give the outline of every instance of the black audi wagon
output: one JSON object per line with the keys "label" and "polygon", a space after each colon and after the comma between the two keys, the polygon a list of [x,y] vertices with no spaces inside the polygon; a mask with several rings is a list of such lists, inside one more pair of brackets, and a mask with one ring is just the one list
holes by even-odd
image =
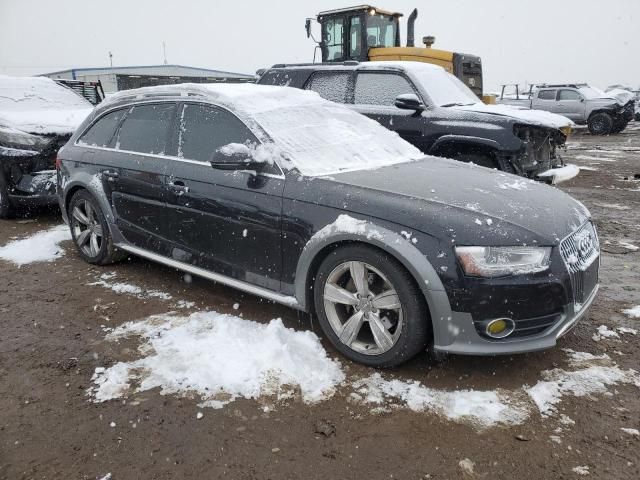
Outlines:
{"label": "black audi wagon", "polygon": [[559,190],[527,179],[467,163],[427,156],[373,120],[311,92],[289,88],[248,85],[199,85],[185,84],[119,92],[96,108],[58,155],[59,201],[81,258],[102,266],[132,253],[316,315],[327,338],[346,357],[373,366],[395,366],[431,346],[437,351],[479,355],[524,352],[549,348],[585,314],[598,289],[599,247],[595,228],[584,206]]}

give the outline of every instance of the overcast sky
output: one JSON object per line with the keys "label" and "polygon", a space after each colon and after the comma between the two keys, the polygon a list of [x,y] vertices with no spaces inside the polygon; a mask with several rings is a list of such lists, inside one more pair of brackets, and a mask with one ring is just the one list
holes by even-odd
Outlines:
{"label": "overcast sky", "polygon": [[[162,64],[162,41],[166,42],[168,63],[249,73],[274,63],[312,61],[314,43],[305,36],[304,20],[322,10],[356,4],[359,0],[287,0],[279,1],[213,0],[105,0],[100,2],[83,0],[0,0],[0,73],[15,75],[39,74],[69,68],[109,66],[108,51],[113,52],[114,66]],[[436,47],[482,56],[486,90],[490,91],[502,83],[584,81],[603,87],[616,83],[640,87],[640,0],[587,0],[564,2],[556,0],[430,0],[416,1],[380,0],[378,7],[403,12],[402,41],[406,38],[406,17],[414,6],[420,9],[415,31],[417,40],[428,34],[436,36]]]}

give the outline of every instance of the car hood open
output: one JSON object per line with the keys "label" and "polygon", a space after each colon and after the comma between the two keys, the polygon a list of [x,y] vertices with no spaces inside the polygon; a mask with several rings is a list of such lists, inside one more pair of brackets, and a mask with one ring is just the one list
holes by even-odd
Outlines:
{"label": "car hood open", "polygon": [[[393,211],[393,217],[383,219],[415,228],[425,233],[429,232],[434,223],[440,224],[439,228],[457,230],[457,242],[466,243],[483,239],[487,242],[506,244],[519,244],[529,242],[543,242],[548,245],[555,244],[575,230],[590,218],[589,212],[582,204],[560,190],[528,179],[486,168],[451,160],[433,157],[426,157],[420,160],[367,171],[348,172],[332,175],[332,181],[376,191],[374,195],[361,194],[366,203],[377,203],[376,197],[402,196],[402,202],[394,203],[403,207]],[[376,215],[375,211],[367,211],[368,215]]]}

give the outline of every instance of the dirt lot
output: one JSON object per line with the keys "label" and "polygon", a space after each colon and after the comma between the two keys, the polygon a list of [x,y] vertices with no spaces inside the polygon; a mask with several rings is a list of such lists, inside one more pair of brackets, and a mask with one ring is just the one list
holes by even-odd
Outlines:
{"label": "dirt lot", "polygon": [[[175,309],[175,303],[159,297],[127,295],[93,284],[104,271],[116,272],[118,280],[170,294],[173,298],[195,303],[183,312],[210,309],[262,322],[281,316],[286,326],[299,330],[312,328],[288,309],[203,280],[186,281],[181,273],[134,258],[105,270],[87,265],[78,258],[70,243],[62,243],[67,253],[54,262],[17,266],[0,260],[0,479],[96,479],[111,473],[112,480],[131,479],[221,478],[246,479],[389,479],[459,478],[526,479],[575,478],[640,479],[640,438],[621,429],[640,428],[640,384],[619,383],[592,395],[569,394],[562,397],[555,414],[544,417],[536,410],[520,425],[481,428],[466,421],[452,421],[434,410],[416,411],[401,406],[373,411],[371,406],[349,401],[350,389],[341,390],[325,401],[310,406],[294,398],[280,403],[266,413],[260,400],[239,399],[220,409],[198,408],[199,399],[160,394],[157,389],[129,395],[126,399],[93,404],[87,394],[95,368],[136,357],[135,342],[106,342],[103,325],[110,327]],[[597,223],[603,249],[600,295],[584,320],[551,351],[511,357],[481,358],[454,357],[437,365],[425,355],[384,375],[388,378],[415,380],[439,390],[471,389],[515,392],[544,378],[543,371],[568,367],[567,349],[599,355],[606,353],[620,369],[639,369],[640,335],[629,334],[593,341],[598,326],[639,328],[640,322],[622,314],[621,310],[640,304],[640,253],[624,243],[640,245],[640,178],[640,127],[632,127],[621,135],[603,138],[579,134],[571,138],[567,159],[589,169],[561,187],[588,205]],[[31,219],[0,221],[0,245],[59,223],[58,214],[44,212]],[[371,375],[369,370],[339,358],[349,378]],[[330,355],[337,358],[330,346],[323,342]]]}

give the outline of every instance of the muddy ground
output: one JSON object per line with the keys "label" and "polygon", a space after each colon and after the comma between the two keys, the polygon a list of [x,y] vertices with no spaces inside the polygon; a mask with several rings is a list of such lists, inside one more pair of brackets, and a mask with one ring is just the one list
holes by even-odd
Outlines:
{"label": "muddy ground", "polygon": [[[197,408],[197,399],[181,398],[150,391],[99,404],[90,402],[86,394],[94,368],[135,356],[134,345],[105,342],[102,325],[112,326],[171,310],[172,304],[159,298],[135,298],[90,284],[105,270],[82,263],[69,243],[65,243],[66,255],[54,262],[17,266],[0,261],[0,479],[96,479],[111,473],[113,479],[356,479],[445,479],[466,477],[458,462],[466,458],[475,463],[473,477],[497,479],[538,479],[579,478],[573,468],[587,465],[590,479],[640,479],[640,439],[624,432],[620,428],[640,428],[640,390],[634,385],[617,385],[607,394],[584,397],[568,396],[559,404],[559,414],[545,419],[537,412],[520,426],[483,429],[451,421],[434,413],[397,409],[373,415],[370,406],[353,405],[339,392],[331,399],[312,406],[293,400],[278,405],[275,411],[264,413],[260,401],[238,400],[221,409]],[[631,128],[622,134],[604,138],[579,133],[572,138],[566,158],[589,169],[560,187],[586,204],[596,220],[602,244],[602,290],[586,318],[551,351],[510,357],[480,358],[454,357],[437,364],[424,355],[386,375],[417,380],[437,389],[513,389],[537,383],[543,371],[567,364],[565,348],[597,354],[608,353],[621,368],[639,368],[640,336],[625,335],[621,340],[594,341],[592,337],[599,325],[638,327],[640,322],[624,316],[620,310],[640,304],[640,253],[620,245],[620,241],[640,245],[640,178],[640,127]],[[116,272],[119,280],[166,292],[177,298],[196,303],[194,309],[211,309],[263,322],[280,316],[287,326],[297,329],[313,328],[299,321],[294,311],[198,278],[188,284],[181,273],[138,259],[132,259],[107,269]],[[46,211],[29,218],[0,222],[0,244],[61,222],[57,213]],[[348,375],[367,375],[367,369],[340,359]],[[325,436],[317,422],[334,424],[336,433]],[[560,412],[575,420],[575,425],[561,425]],[[550,439],[551,434],[561,437],[561,444]],[[338,356],[324,340],[330,355]],[[196,419],[196,412],[203,410],[204,418]]]}

